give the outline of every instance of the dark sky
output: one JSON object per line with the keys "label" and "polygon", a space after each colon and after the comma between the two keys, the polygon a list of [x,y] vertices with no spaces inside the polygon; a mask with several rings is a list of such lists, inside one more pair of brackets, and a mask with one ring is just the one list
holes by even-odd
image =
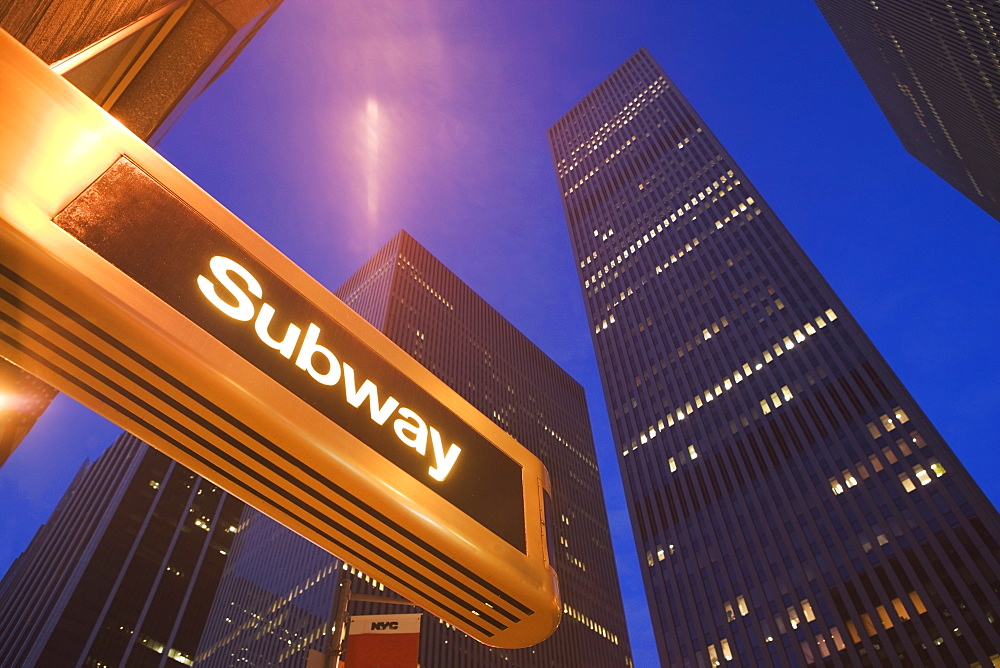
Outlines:
{"label": "dark sky", "polygon": [[[406,229],[587,388],[637,667],[657,664],[635,552],[545,130],[640,46],[648,47],[798,240],[995,504],[1000,497],[995,427],[997,401],[1000,225],[905,153],[814,4],[808,2],[668,1],[653,2],[452,0],[399,2],[288,0],[225,75],[189,109],[160,146],[161,152],[191,178],[329,288],[335,288],[400,228]],[[48,515],[85,457],[97,457],[118,431],[62,397],[0,471],[0,573],[15,558]]]}

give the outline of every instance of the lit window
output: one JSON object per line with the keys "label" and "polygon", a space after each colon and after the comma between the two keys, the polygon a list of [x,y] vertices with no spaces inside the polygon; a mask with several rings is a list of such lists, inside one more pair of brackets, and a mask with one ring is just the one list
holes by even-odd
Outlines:
{"label": "lit window", "polygon": [[869,461],[871,462],[873,469],[877,472],[884,470],[881,462],[875,454],[869,455]]}
{"label": "lit window", "polygon": [[900,473],[898,477],[901,483],[904,488],[908,493],[914,491],[916,487],[912,480],[908,477],[906,473]]}
{"label": "lit window", "polygon": [[826,658],[831,655],[830,649],[828,647],[825,636],[822,634],[816,634],[815,641],[820,650],[821,657]]}
{"label": "lit window", "polygon": [[830,322],[832,322],[836,320],[838,316],[835,313],[832,309],[826,309],[825,314]]}
{"label": "lit window", "polygon": [[770,396],[772,402],[775,407],[779,407],[783,404],[779,398],[777,393],[772,393]]}
{"label": "lit window", "polygon": [[677,466],[676,461],[674,457],[670,457],[668,461],[670,471],[674,473],[677,469]]}
{"label": "lit window", "polygon": [[814,621],[816,618],[810,603],[808,599],[804,599],[800,602],[804,615],[805,621],[808,622]]}
{"label": "lit window", "polygon": [[900,408],[896,407],[893,412],[895,417],[900,424],[907,423],[909,419],[906,413]]}
{"label": "lit window", "polygon": [[783,386],[781,387],[783,398],[787,401],[794,397],[793,396],[788,386]]}
{"label": "lit window", "polygon": [[789,337],[783,337],[783,339],[784,345],[786,349],[790,350],[794,348],[794,344]]}
{"label": "lit window", "polygon": [[844,489],[842,485],[839,480],[835,477],[830,477],[829,481],[832,490],[835,495],[839,495],[843,493]]}
{"label": "lit window", "polygon": [[892,418],[886,415],[881,415],[880,418],[883,427],[887,432],[894,430],[896,426]]}
{"label": "lit window", "polygon": [[746,616],[749,612],[749,610],[743,595],[738,595],[737,600],[738,607],[741,616]]}
{"label": "lit window", "polygon": [[811,335],[815,334],[817,330],[815,328],[812,324],[808,322],[804,324],[804,328],[807,334]]}
{"label": "lit window", "polygon": [[826,325],[826,321],[820,316],[815,317],[815,321],[817,325],[820,329],[824,328]]}
{"label": "lit window", "polygon": [[796,329],[793,333],[793,335],[796,341],[800,343],[805,341],[805,337],[800,330]]}
{"label": "lit window", "polygon": [[932,480],[930,476],[926,470],[920,465],[915,465],[913,469],[917,478],[921,485],[925,485],[929,484]]}
{"label": "lit window", "polygon": [[896,614],[900,617],[901,620],[905,621],[910,619],[910,616],[902,602],[899,598],[896,598],[891,601]]}
{"label": "lit window", "polygon": [[885,629],[891,629],[894,625],[885,608],[883,605],[879,605],[875,608],[880,621]]}
{"label": "lit window", "polygon": [[689,445],[688,447],[688,451],[689,455],[692,460],[697,459],[698,455],[698,453],[697,453],[694,445]]}
{"label": "lit window", "polygon": [[662,562],[665,558],[665,552],[662,546],[658,546],[657,553],[657,559]]}
{"label": "lit window", "polygon": [[930,460],[930,466],[931,470],[935,473],[936,477],[940,477],[944,475],[946,471],[942,464],[935,460]]}
{"label": "lit window", "polygon": [[848,470],[844,470],[842,473],[844,477],[846,483],[848,487],[852,487],[858,484],[856,479],[852,473]]}
{"label": "lit window", "polygon": [[872,438],[876,439],[880,437],[881,433],[877,426],[874,423],[870,422],[866,424]]}
{"label": "lit window", "polygon": [[771,411],[770,405],[768,404],[767,400],[761,400],[760,402],[760,406],[762,411],[765,415],[770,413]]}
{"label": "lit window", "polygon": [[886,459],[890,464],[894,464],[898,461],[895,455],[889,446],[885,446],[882,451]]}
{"label": "lit window", "polygon": [[896,444],[902,454],[905,456],[911,455],[912,451],[907,443],[902,439],[897,439]]}

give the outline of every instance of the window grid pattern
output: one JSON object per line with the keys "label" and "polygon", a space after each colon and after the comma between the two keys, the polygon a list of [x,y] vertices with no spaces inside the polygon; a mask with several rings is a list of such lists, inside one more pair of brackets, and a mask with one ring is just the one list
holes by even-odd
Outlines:
{"label": "window grid pattern", "polygon": [[244,504],[131,435],[123,434],[99,459],[83,466],[50,518],[0,582],[0,666],[55,665],[191,665],[233,536],[225,529],[238,519]]}
{"label": "window grid pattern", "polygon": [[815,0],[823,14],[908,151],[989,214],[1000,221],[1000,99],[1000,4],[978,0],[953,0],[945,3],[928,0],[870,0],[861,3],[842,0]]}
{"label": "window grid pattern", "polygon": [[552,127],[549,136],[628,501],[660,654],[664,665],[966,665],[990,662],[1000,649],[997,514],[844,307],[747,178],[648,53],[641,49]]}
{"label": "window grid pattern", "polygon": [[[420,665],[438,668],[474,666],[492,668],[601,665],[630,668],[632,663],[607,518],[583,388],[494,309],[405,232],[400,232],[340,287],[336,294],[418,361],[543,460],[549,471],[552,485],[553,559],[564,604],[562,622],[552,637],[533,647],[519,650],[494,649],[478,643],[450,625],[426,613],[421,624]],[[324,632],[337,583],[347,572],[356,579],[354,591],[379,593],[383,587],[250,509],[243,518],[248,528],[237,540],[211,616],[213,625],[201,647],[198,666],[223,666],[304,665],[307,650],[324,648],[327,639]],[[351,604],[352,615],[400,612],[400,607],[374,603]]]}

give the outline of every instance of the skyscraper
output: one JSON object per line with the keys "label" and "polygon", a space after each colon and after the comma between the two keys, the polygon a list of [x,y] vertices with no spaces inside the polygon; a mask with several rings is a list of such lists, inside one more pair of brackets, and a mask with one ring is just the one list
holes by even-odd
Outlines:
{"label": "skyscraper", "polygon": [[[399,232],[337,291],[339,297],[543,460],[551,475],[553,524],[549,536],[564,605],[562,622],[552,638],[523,650],[489,649],[439,620],[426,615],[421,626],[421,666],[631,666],[631,661],[609,530],[583,388],[407,233]],[[323,648],[322,629],[328,622],[338,574],[352,569],[265,518],[246,514],[198,655],[199,666],[226,666],[237,660],[265,666],[283,660],[304,662],[307,648]],[[351,608],[354,614],[370,614],[373,604],[359,604]]]}
{"label": "skyscraper", "polygon": [[132,436],[123,434],[98,460],[83,467],[49,519],[0,582],[0,666],[164,666],[191,665],[243,504]]}
{"label": "skyscraper", "polygon": [[1000,4],[975,0],[957,0],[945,3],[928,0],[872,0],[868,2],[849,2],[845,0],[815,0],[836,35],[903,144],[911,154],[999,221],[1000,215]]}
{"label": "skyscraper", "polygon": [[766,202],[645,49],[638,51],[551,128],[549,136],[607,404],[660,656],[665,665],[950,665],[986,666],[1000,662],[1000,517]]}

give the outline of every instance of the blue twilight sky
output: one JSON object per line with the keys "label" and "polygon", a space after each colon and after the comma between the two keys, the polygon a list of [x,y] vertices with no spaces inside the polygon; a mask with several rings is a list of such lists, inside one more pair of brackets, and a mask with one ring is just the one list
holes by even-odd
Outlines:
{"label": "blue twilight sky", "polygon": [[[1000,225],[905,153],[813,3],[665,0],[652,2],[484,0],[340,1],[288,0],[224,76],[187,111],[159,148],[169,160],[328,287],[335,288],[400,228],[405,228],[587,388],[637,666],[657,664],[643,590],[545,130],[641,45],[649,49],[787,225],[996,505],[1000,495],[996,438],[998,353]],[[96,458],[119,430],[61,397],[0,472],[0,573],[15,558],[48,515],[85,457]]]}

